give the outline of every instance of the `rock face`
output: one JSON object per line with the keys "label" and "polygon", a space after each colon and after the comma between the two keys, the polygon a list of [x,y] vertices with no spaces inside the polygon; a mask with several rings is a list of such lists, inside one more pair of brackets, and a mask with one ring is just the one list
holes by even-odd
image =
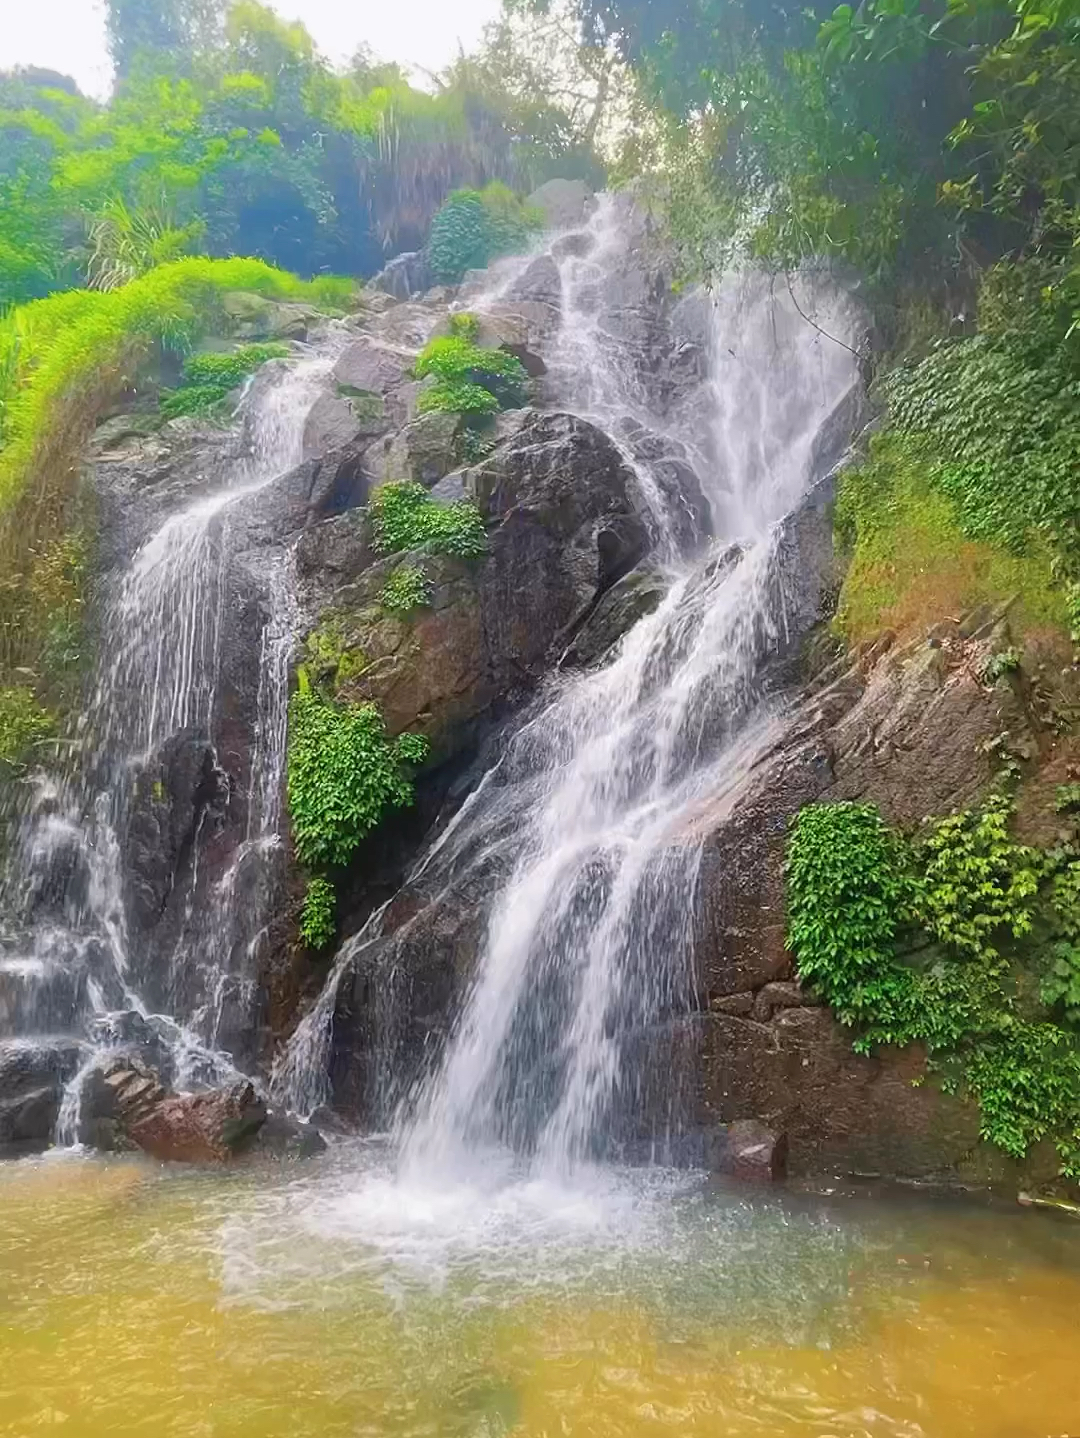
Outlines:
{"label": "rock face", "polygon": [[986,685],[980,677],[988,657],[1008,644],[1001,627],[992,622],[974,636],[960,622],[946,622],[929,636],[900,645],[887,635],[851,658],[842,657],[813,681],[785,734],[710,822],[703,858],[695,958],[701,1013],[696,1122],[704,1129],[753,1118],[789,1135],[791,1171],[808,1174],[831,1170],[958,1178],[987,1174],[985,1155],[973,1166],[979,1126],[974,1106],[943,1094],[935,1085],[912,1086],[926,1072],[923,1056],[914,1050],[862,1058],[853,1053],[849,1035],[795,983],[785,940],[783,857],[788,821],[806,802],[857,800],[877,803],[888,820],[908,825],[967,805],[985,788],[993,773],[984,745],[1005,731],[1021,742],[1032,740],[1034,721],[1018,688]]}
{"label": "rock face", "polygon": [[[344,698],[377,700],[392,734],[415,728],[431,738],[436,761],[445,760],[476,739],[478,723],[533,687],[601,596],[645,555],[652,540],[636,480],[609,439],[591,424],[570,415],[522,412],[486,461],[456,474],[457,492],[475,501],[489,522],[488,554],[478,562],[422,554],[393,556],[373,563],[365,528],[347,515],[307,532],[298,554],[310,614],[335,616],[346,648],[364,654],[367,664],[342,691]],[[422,567],[432,590],[430,603],[404,617],[385,613],[378,600],[392,572],[404,563]]]}
{"label": "rock face", "polygon": [[595,197],[583,181],[554,179],[546,183],[528,197],[526,204],[538,210],[543,214],[547,229],[566,229],[583,224],[597,204]]}

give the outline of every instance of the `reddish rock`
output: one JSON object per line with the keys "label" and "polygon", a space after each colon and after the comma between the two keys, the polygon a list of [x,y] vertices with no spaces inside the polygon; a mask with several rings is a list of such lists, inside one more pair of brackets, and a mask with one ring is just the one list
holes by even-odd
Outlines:
{"label": "reddish rock", "polygon": [[178,1094],[164,1097],[126,1125],[128,1136],[144,1151],[161,1161],[195,1163],[226,1162],[255,1135],[266,1119],[266,1111],[249,1083],[241,1083],[227,1090],[195,1094]]}

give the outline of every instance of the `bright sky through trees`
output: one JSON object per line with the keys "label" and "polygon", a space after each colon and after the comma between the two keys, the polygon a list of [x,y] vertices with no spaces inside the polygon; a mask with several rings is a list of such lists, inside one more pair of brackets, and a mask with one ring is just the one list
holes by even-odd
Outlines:
{"label": "bright sky through trees", "polygon": [[[467,50],[475,46],[484,25],[498,15],[499,0],[396,0],[388,5],[364,0],[272,0],[273,6],[285,19],[302,19],[322,51],[333,60],[345,60],[364,42],[380,57],[436,71],[452,61],[460,44]],[[106,50],[103,0],[38,0],[24,6],[13,0],[0,28],[0,70],[29,63],[73,75],[85,92],[104,99],[111,85],[111,68]]]}

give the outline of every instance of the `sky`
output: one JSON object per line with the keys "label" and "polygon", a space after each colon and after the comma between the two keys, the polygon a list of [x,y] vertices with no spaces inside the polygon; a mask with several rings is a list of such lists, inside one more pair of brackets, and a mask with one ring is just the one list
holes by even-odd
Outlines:
{"label": "sky", "polygon": [[[484,25],[498,14],[500,0],[272,0],[273,7],[286,19],[302,19],[322,52],[335,61],[347,60],[362,42],[368,44],[378,57],[432,70],[440,69],[455,57],[460,43],[467,51],[476,45]],[[111,71],[106,50],[103,0],[1,0],[5,13],[0,24],[0,69],[29,63],[71,74],[86,93],[104,99],[111,84]]]}

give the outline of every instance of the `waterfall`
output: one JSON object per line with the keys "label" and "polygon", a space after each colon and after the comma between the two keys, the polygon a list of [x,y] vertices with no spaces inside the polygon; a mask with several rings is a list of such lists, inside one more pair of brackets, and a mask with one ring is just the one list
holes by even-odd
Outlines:
{"label": "waterfall", "polygon": [[0,1006],[0,1047],[14,1042],[81,1056],[61,1106],[57,1142],[70,1145],[77,1135],[82,1084],[107,1050],[133,1039],[151,1052],[177,1087],[236,1079],[233,1036],[253,1024],[258,954],[284,858],[280,839],[290,656],[294,626],[291,556],[270,545],[258,559],[258,692],[250,772],[241,797],[247,819],[242,839],[208,883],[199,886],[200,842],[191,843],[193,873],[165,955],[130,931],[130,875],[125,873],[123,835],[131,828],[137,794],[151,784],[150,811],[160,798],[162,755],[188,765],[209,797],[197,824],[212,825],[214,799],[234,798],[215,754],[223,675],[222,624],[227,605],[235,605],[236,515],[269,484],[301,462],[304,424],[342,341],[335,335],[297,361],[271,363],[240,401],[243,449],[229,448],[222,472],[198,476],[198,495],[164,518],[106,584],[100,661],[71,769],[63,783],[37,778],[0,889],[0,1000],[14,991],[18,1002]]}
{"label": "waterfall", "polygon": [[[765,661],[785,643],[793,579],[785,559],[785,520],[840,453],[828,454],[830,433],[857,384],[856,357],[841,339],[853,324],[846,302],[831,286],[796,277],[790,285],[751,273],[730,276],[714,296],[695,294],[669,308],[660,325],[638,257],[643,237],[627,226],[627,206],[606,198],[585,231],[551,245],[561,287],[561,325],[543,348],[549,400],[596,423],[613,437],[636,475],[657,527],[656,552],[665,571],[666,596],[597,671],[556,675],[480,784],[410,876],[410,887],[477,894],[486,914],[472,982],[440,1060],[398,1111],[402,1171],[417,1177],[467,1171],[484,1155],[510,1153],[549,1173],[565,1172],[610,1150],[621,1120],[644,1104],[649,1035],[671,1030],[693,1009],[692,929],[706,810],[719,804],[776,732],[778,717],[764,681]],[[307,1111],[329,1096],[327,1069],[336,996],[346,975],[381,943],[381,914],[341,951],[329,983],[277,1067],[277,1090]],[[509,305],[528,261],[502,266],[484,295],[467,297],[466,306]],[[715,539],[688,543],[694,484],[705,494]],[[696,378],[675,389],[663,379],[663,355],[685,358]],[[394,938],[378,969],[384,988],[394,981]],[[676,1118],[672,1111],[655,1117],[654,1133]],[[672,1077],[669,1110],[679,1098]]]}

